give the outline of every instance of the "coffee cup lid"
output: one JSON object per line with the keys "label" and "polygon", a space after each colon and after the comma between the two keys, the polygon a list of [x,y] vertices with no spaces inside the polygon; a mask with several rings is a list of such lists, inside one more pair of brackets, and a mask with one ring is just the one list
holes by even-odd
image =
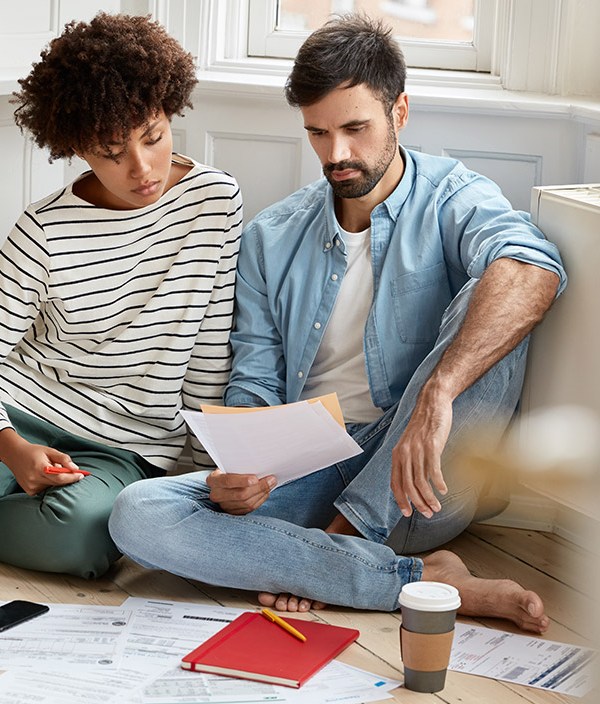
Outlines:
{"label": "coffee cup lid", "polygon": [[461,602],[458,590],[453,586],[440,582],[418,581],[406,584],[403,586],[399,596],[399,605],[416,610],[441,612],[442,611],[457,610],[460,606]]}

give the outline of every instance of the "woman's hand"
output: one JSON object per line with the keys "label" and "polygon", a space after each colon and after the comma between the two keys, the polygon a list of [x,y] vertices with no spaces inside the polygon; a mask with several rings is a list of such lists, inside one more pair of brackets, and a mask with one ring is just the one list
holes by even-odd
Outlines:
{"label": "woman's hand", "polygon": [[31,443],[18,435],[14,430],[8,428],[0,431],[0,457],[14,475],[19,486],[29,495],[35,495],[51,486],[61,486],[77,482],[83,478],[82,474],[67,472],[59,474],[47,474],[43,471],[48,465],[60,466],[73,470],[79,469],[67,454],[52,448]]}

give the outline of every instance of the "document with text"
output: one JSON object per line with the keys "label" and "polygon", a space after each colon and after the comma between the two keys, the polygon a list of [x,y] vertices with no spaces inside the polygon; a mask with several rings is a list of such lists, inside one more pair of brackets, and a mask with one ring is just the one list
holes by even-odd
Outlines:
{"label": "document with text", "polygon": [[226,472],[256,474],[260,476],[271,474],[276,476],[280,485],[354,456],[363,451],[346,431],[344,427],[319,399],[263,408],[220,408],[215,412],[181,411],[183,418],[219,468]]}

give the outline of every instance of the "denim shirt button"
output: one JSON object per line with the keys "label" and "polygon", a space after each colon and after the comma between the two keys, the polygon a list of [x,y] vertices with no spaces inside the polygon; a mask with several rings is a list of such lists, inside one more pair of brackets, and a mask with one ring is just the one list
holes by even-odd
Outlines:
{"label": "denim shirt button", "polygon": [[338,279],[338,275],[334,273],[334,274],[331,275],[331,280],[336,281]]}
{"label": "denim shirt button", "polygon": [[304,375],[302,371],[300,371],[297,373],[297,377],[299,378],[303,378]]}
{"label": "denim shirt button", "polygon": [[331,249],[332,245],[332,243],[331,242],[327,242],[325,245],[325,250],[327,250]]}
{"label": "denim shirt button", "polygon": [[318,330],[321,328],[321,323],[319,322],[315,322],[314,324],[314,328]]}

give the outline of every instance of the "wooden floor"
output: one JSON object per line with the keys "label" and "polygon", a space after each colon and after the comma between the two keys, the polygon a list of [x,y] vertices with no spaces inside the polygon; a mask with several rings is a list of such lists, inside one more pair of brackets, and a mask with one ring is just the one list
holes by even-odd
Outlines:
{"label": "wooden floor", "polygon": [[[473,573],[485,577],[509,577],[536,591],[543,597],[552,623],[546,637],[552,640],[582,644],[590,643],[590,599],[582,585],[589,584],[590,554],[553,534],[481,525],[472,528],[449,545],[467,564]],[[0,600],[24,599],[44,602],[119,605],[128,595],[224,605],[242,608],[256,608],[255,594],[210,587],[175,577],[166,573],[147,571],[122,558],[103,579],[93,582],[66,576],[29,572],[0,564]],[[355,627],[361,631],[360,640],[339,657],[343,661],[381,675],[402,679],[398,640],[399,615],[329,608],[312,616],[334,624]],[[394,690],[394,702],[419,702],[423,704],[486,704],[490,702],[505,704],[549,704],[561,702],[583,702],[579,699],[464,674],[448,672],[445,690],[437,694],[419,694],[400,688]],[[482,622],[491,627],[515,631],[508,622],[491,619]]]}

